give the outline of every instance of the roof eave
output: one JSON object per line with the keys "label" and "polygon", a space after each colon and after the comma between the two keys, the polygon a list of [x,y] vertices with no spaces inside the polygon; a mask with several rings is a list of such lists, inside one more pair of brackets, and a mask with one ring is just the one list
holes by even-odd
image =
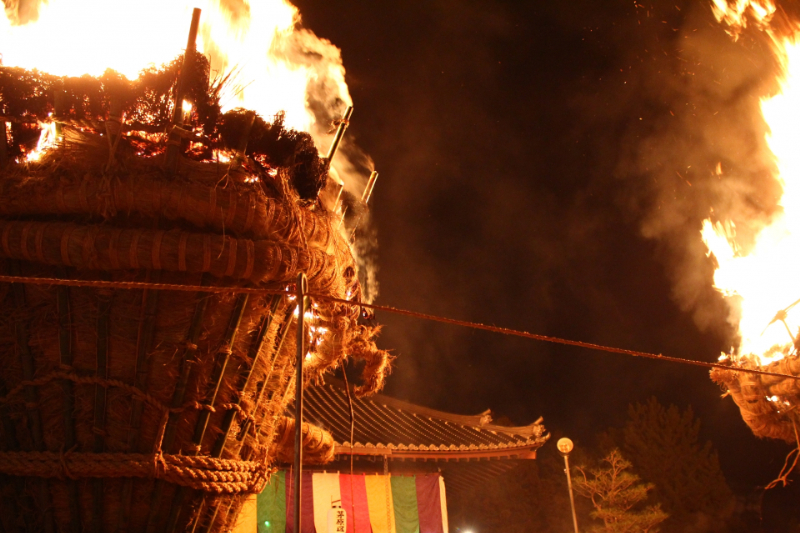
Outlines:
{"label": "roof eave", "polygon": [[542,446],[543,442],[538,442],[519,446],[512,446],[500,448],[463,450],[401,450],[387,447],[336,445],[334,452],[336,456],[381,456],[399,460],[429,460],[444,461],[506,459],[535,459],[537,450]]}

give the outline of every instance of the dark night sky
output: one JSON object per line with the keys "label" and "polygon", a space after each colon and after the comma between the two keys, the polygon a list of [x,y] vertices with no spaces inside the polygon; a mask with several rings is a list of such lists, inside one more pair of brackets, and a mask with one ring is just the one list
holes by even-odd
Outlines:
{"label": "dark night sky", "polygon": [[[373,222],[377,230],[380,294],[377,303],[573,339],[711,362],[733,342],[722,299],[711,289],[712,266],[699,239],[700,223],[711,211],[735,220],[744,238],[758,226],[744,219],[763,220],[774,208],[778,195],[756,111],[759,96],[769,91],[775,72],[763,40],[753,32],[734,43],[713,18],[708,2],[623,0],[554,2],[481,2],[469,0],[411,0],[391,2],[328,0],[324,2],[296,1],[306,26],[341,48],[356,112],[348,134],[373,158],[381,175],[373,199]],[[703,369],[518,339],[380,313],[377,320],[386,326],[380,343],[398,357],[386,393],[443,410],[472,414],[488,408],[521,424],[543,416],[550,432],[588,444],[596,432],[625,421],[627,405],[655,395],[663,402],[692,406],[703,422],[703,436],[714,441],[730,484],[741,490],[771,481],[779,471],[788,446],[757,440]],[[719,161],[724,175],[713,175]]]}

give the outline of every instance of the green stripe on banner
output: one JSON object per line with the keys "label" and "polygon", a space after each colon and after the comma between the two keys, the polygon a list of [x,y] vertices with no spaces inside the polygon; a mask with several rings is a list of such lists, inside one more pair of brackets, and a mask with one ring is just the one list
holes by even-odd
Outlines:
{"label": "green stripe on banner", "polygon": [[396,526],[396,533],[419,533],[419,520],[415,477],[411,476],[391,476],[391,484]]}
{"label": "green stripe on banner", "polygon": [[286,529],[286,500],[285,471],[281,470],[271,476],[269,482],[261,493],[257,497],[257,529],[258,533],[285,533]]}

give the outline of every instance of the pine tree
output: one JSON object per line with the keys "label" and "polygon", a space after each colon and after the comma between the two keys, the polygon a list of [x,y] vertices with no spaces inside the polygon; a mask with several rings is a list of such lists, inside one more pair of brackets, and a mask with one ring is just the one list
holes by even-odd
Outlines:
{"label": "pine tree", "polygon": [[684,412],[673,405],[666,407],[653,397],[647,403],[639,403],[629,406],[629,419],[622,432],[621,447],[634,464],[636,472],[645,480],[655,484],[654,494],[670,515],[669,521],[664,524],[665,531],[722,531],[733,511],[735,500],[721,470],[716,452],[710,442],[699,444],[700,421],[696,419],[690,406]]}
{"label": "pine tree", "polygon": [[580,495],[590,499],[594,509],[591,514],[593,518],[602,521],[602,526],[596,526],[591,530],[598,533],[658,533],[657,525],[669,516],[660,509],[660,503],[642,508],[642,504],[647,500],[649,491],[653,488],[652,484],[640,483],[640,477],[627,471],[631,467],[631,463],[622,457],[621,453],[615,448],[603,460],[609,467],[590,470],[591,480],[582,467],[575,468],[581,475],[576,477],[575,489]]}

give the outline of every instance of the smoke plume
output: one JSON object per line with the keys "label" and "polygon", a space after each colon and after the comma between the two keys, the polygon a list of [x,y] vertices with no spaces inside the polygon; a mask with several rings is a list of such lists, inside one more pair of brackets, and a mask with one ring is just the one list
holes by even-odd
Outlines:
{"label": "smoke plume", "polygon": [[755,30],[745,32],[736,43],[713,18],[710,4],[687,2],[674,6],[660,3],[638,10],[637,47],[628,47],[627,68],[613,75],[613,80],[626,87],[621,93],[628,96],[612,105],[592,99],[589,104],[626,117],[614,176],[624,182],[618,201],[639,219],[642,235],[657,242],[673,286],[672,295],[683,310],[691,313],[700,329],[711,327],[726,329],[723,320],[736,321],[712,286],[714,263],[701,239],[700,230],[704,218],[735,224],[738,243],[745,254],[754,237],[775,215],[781,192],[773,159],[764,139],[766,128],[759,110],[759,101],[774,91],[777,68],[766,37]]}

